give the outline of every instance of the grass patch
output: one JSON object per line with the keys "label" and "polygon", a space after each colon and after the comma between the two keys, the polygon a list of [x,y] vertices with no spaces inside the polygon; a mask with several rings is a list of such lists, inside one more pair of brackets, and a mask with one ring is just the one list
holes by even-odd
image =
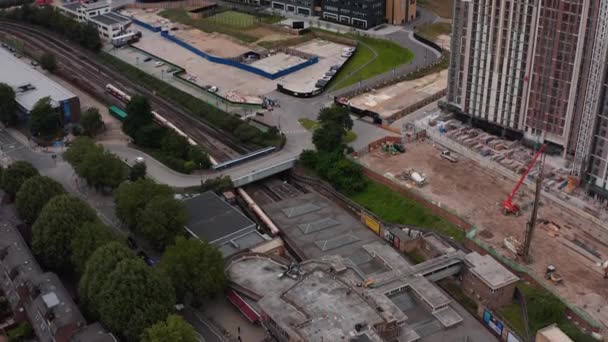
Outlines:
{"label": "grass patch", "polygon": [[305,129],[310,130],[314,130],[320,127],[320,123],[318,121],[305,118],[301,118],[303,119],[299,119],[298,121]]}
{"label": "grass patch", "polygon": [[443,18],[451,19],[453,15],[452,12],[452,6],[453,0],[419,0],[418,5],[433,12]]}
{"label": "grass patch", "polygon": [[[358,82],[389,71],[412,60],[414,56],[412,52],[405,48],[391,41],[373,38],[347,35],[352,38],[367,45],[360,44],[355,53],[342,69],[332,83],[336,85],[336,90],[354,84]],[[357,72],[356,70],[367,63],[375,57],[372,48],[378,54],[377,58]]]}
{"label": "grass patch", "polygon": [[432,24],[428,24],[417,27],[416,32],[419,35],[431,41],[435,41],[439,36],[443,34],[448,35],[451,33],[451,24],[447,23],[434,23]]}
{"label": "grass patch", "polygon": [[[238,18],[248,18],[246,16],[256,19],[257,18],[247,14],[231,11],[223,12],[208,18],[202,18],[200,19],[192,18],[185,9],[165,9],[158,14],[168,19],[193,27],[205,32],[211,33],[215,32],[228,35],[247,43],[252,43],[258,40],[260,38],[248,33],[242,28],[251,28],[257,24],[246,20],[238,21]],[[243,16],[238,16],[230,14],[220,15],[233,12],[234,13],[242,14]],[[218,15],[218,19],[212,19]]]}
{"label": "grass patch", "polygon": [[142,71],[139,69],[105,52],[100,52],[97,56],[100,61],[121,73],[130,79],[147,86],[147,88],[155,90],[157,95],[168,100],[178,103],[190,112],[193,116],[201,119],[212,126],[222,130],[228,135],[235,137],[244,143],[250,143],[261,146],[281,146],[283,139],[279,134],[262,132],[257,128],[229,113],[223,111],[187,93],[182,91],[163,81]]}
{"label": "grass patch", "polygon": [[343,139],[343,142],[346,144],[350,143],[356,140],[357,138],[357,134],[351,130],[347,132]]}
{"label": "grass patch", "polygon": [[257,25],[257,18],[249,14],[229,10],[229,11],[220,12],[203,20],[209,21],[215,24],[218,24],[240,29],[244,28],[248,28]]}
{"label": "grass patch", "polygon": [[499,310],[499,313],[520,336],[525,336],[525,328],[523,319],[522,314],[522,309],[519,303],[514,303],[509,306],[503,308]]}
{"label": "grass patch", "polygon": [[385,221],[402,224],[407,224],[427,228],[452,237],[456,240],[460,242],[464,241],[465,233],[452,224],[436,215],[426,208],[414,201],[400,194],[381,184],[370,180],[368,185],[365,190],[350,197],[351,199],[377,215]]}
{"label": "grass patch", "polygon": [[[530,322],[532,333],[551,324],[556,323],[562,331],[568,335],[573,340],[579,342],[587,342],[596,341],[589,335],[585,334],[578,329],[576,325],[567,319],[565,311],[566,307],[564,303],[550,292],[543,288],[537,288],[521,281],[517,286],[524,295],[528,308],[528,315]],[[521,336],[524,336],[525,329],[521,311],[521,307],[517,301],[513,304],[504,308],[499,311],[512,327],[519,332]]]}

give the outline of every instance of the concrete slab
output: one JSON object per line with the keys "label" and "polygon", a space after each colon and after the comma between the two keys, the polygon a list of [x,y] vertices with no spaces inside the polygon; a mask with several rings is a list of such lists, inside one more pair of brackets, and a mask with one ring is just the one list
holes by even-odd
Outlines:
{"label": "concrete slab", "polygon": [[256,61],[250,64],[251,66],[256,67],[270,73],[275,73],[280,71],[302,63],[306,61],[306,60],[297,56],[290,55],[282,52],[278,52],[267,57]]}
{"label": "concrete slab", "polygon": [[445,328],[451,327],[463,321],[462,317],[458,314],[455,310],[448,306],[448,307],[438,310],[433,313],[433,316],[439,320]]}
{"label": "concrete slab", "polygon": [[355,97],[350,99],[350,103],[357,108],[369,110],[378,113],[381,117],[386,118],[390,117],[401,110],[406,108],[414,104],[447,88],[447,70],[444,70],[439,73],[431,74],[416,80],[400,82],[394,85],[372,91]]}

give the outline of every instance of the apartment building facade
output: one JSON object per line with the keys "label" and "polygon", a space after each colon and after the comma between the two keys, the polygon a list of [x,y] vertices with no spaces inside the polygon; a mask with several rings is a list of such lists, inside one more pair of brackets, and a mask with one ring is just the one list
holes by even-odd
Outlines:
{"label": "apartment building facade", "polygon": [[449,108],[460,116],[483,128],[536,142],[545,142],[557,147],[569,162],[566,166],[570,168],[573,175],[581,178],[592,193],[608,199],[608,0],[455,0],[454,5],[453,34],[451,44],[452,58],[450,64],[447,99]]}
{"label": "apartment building facade", "polygon": [[543,141],[558,146],[565,155],[574,156],[581,119],[581,110],[587,93],[591,54],[595,40],[600,4],[606,0],[457,0],[454,4],[452,51],[458,52],[451,61],[448,86],[448,102],[464,115],[488,125],[513,132],[533,141]]}

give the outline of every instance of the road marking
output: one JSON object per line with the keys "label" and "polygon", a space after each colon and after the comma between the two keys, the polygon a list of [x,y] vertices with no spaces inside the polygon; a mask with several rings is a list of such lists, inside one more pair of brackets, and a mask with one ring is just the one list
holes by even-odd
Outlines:
{"label": "road marking", "polygon": [[199,320],[202,324],[206,326],[210,331],[212,333],[221,341],[225,341],[224,340],[213,327],[209,324],[202,318],[201,317],[197,311],[193,310],[194,314]]}
{"label": "road marking", "polygon": [[202,342],[206,342],[206,340],[204,338],[199,332],[195,331],[195,332],[199,337],[199,341]]}

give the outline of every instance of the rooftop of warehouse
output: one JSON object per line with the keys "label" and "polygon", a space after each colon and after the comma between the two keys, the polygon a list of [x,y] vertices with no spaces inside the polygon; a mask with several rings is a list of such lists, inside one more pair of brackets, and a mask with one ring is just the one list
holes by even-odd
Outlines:
{"label": "rooftop of warehouse", "polygon": [[211,244],[217,246],[225,257],[250,248],[266,241],[265,237],[256,230],[256,223],[252,221],[239,210],[228,203],[211,191],[209,191],[186,199],[184,201],[189,217],[186,228],[194,237],[207,241]]}
{"label": "rooftop of warehouse", "polygon": [[58,106],[61,101],[68,100],[77,96],[46,76],[31,65],[16,57],[9,51],[4,48],[0,48],[0,59],[2,63],[0,70],[0,82],[8,84],[14,89],[16,97],[16,102],[28,112],[32,109],[37,101],[43,97],[50,96],[55,106]]}
{"label": "rooftop of warehouse", "polygon": [[490,287],[494,289],[498,289],[516,282],[520,279],[490,255],[481,255],[476,252],[472,252],[465,256],[466,262],[470,264],[469,270]]}
{"label": "rooftop of warehouse", "polygon": [[310,192],[296,197],[262,206],[262,208],[292,243],[298,253],[303,254],[304,259],[311,258],[318,258],[328,255],[338,255],[350,259],[364,271],[372,272],[383,269],[381,264],[374,264],[364,265],[371,260],[362,248],[363,245],[380,240],[378,236],[347,212],[336,204],[319,194]]}

